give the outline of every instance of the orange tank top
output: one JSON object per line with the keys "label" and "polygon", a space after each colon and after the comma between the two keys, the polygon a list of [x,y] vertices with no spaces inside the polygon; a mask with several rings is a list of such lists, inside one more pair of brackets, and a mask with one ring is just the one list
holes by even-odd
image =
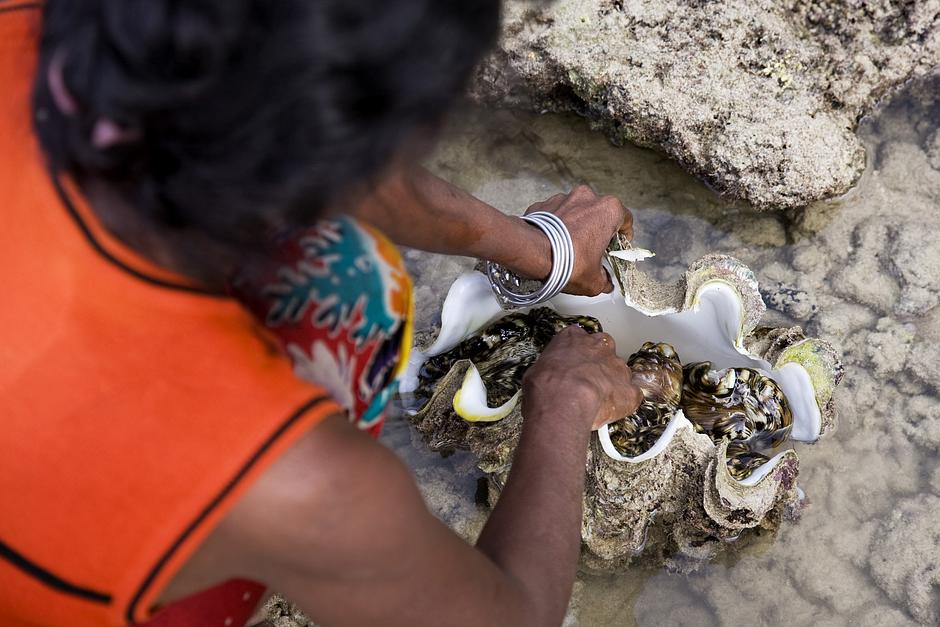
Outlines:
{"label": "orange tank top", "polygon": [[40,18],[35,2],[1,1],[0,10],[0,250],[0,606],[2,627],[122,625],[148,619],[157,595],[255,477],[302,434],[327,415],[344,411],[324,390],[295,379],[289,361],[270,345],[251,317],[232,300],[202,293],[183,279],[157,268],[106,234],[71,185],[51,179],[32,133],[29,106]]}

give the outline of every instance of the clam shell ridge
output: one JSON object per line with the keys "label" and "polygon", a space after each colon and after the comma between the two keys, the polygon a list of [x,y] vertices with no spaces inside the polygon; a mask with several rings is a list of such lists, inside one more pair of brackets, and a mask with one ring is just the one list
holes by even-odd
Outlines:
{"label": "clam shell ridge", "polygon": [[[799,460],[792,450],[779,452],[742,482],[732,477],[727,468],[727,442],[715,446],[706,434],[697,433],[679,409],[651,450],[632,458],[617,455],[604,429],[592,442],[587,459],[588,468],[582,522],[583,566],[606,572],[641,558],[655,563],[680,554],[692,560],[709,559],[732,545],[721,540],[739,539],[753,528],[772,529],[799,511],[800,501],[796,484]],[[617,337],[616,319],[632,316],[628,325],[654,335],[661,320],[677,319],[675,334],[686,346],[675,346],[683,361],[718,361],[720,367],[745,366],[776,373],[789,399],[795,387],[809,388],[794,404],[794,412],[814,418],[794,425],[792,439],[811,442],[835,425],[832,395],[841,378],[842,368],[837,351],[825,341],[807,338],[799,328],[759,328],[765,308],[753,272],[736,259],[723,255],[709,255],[692,264],[682,278],[674,284],[661,284],[639,270],[639,262],[617,257],[615,252],[607,260],[616,287],[614,294],[589,298],[561,295],[548,304],[560,313],[594,315],[617,340],[623,359],[642,345]],[[429,401],[409,418],[432,450],[443,452],[458,449],[470,450],[490,479],[491,499],[497,497],[509,468],[522,426],[521,402],[504,419],[491,423],[469,423],[456,415],[452,401],[471,364],[467,360],[456,363],[437,385]],[[425,349],[427,355],[444,352],[503,314],[480,273],[467,273],[456,280],[445,302],[440,333]],[[686,333],[681,326],[697,315],[714,316],[707,333]],[[630,243],[621,237],[612,243],[612,251],[634,251]],[[424,355],[418,350],[408,373],[419,369]],[[675,338],[650,336],[642,339],[676,344]],[[643,259],[643,254],[630,254],[628,259]]]}

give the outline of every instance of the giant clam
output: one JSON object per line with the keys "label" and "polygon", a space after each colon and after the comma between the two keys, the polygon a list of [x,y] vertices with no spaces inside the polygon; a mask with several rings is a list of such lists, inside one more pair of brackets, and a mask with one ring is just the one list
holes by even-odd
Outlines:
{"label": "giant clam", "polygon": [[731,440],[727,461],[731,474],[737,479],[744,479],[770,459],[761,450],[778,447],[788,438],[792,425],[792,414],[784,393],[773,380],[750,368],[730,368],[716,371],[710,362],[699,362],[682,366],[674,348],[668,344],[647,342],[627,360],[644,395],[644,401],[636,413],[610,425],[608,431],[610,442],[617,454],[637,456],[652,448],[665,429],[670,417],[679,410],[691,421],[696,431],[707,435],[717,444],[726,439]]}
{"label": "giant clam", "polygon": [[446,352],[428,358],[422,365],[418,374],[420,390],[430,397],[429,387],[436,383],[460,360],[469,359],[485,383],[487,405],[492,406],[502,406],[512,399],[520,389],[522,376],[527,368],[532,364],[554,335],[569,325],[575,324],[592,333],[602,330],[597,320],[586,316],[562,316],[550,308],[539,307],[527,312],[515,312],[498,319]]}
{"label": "giant clam", "polygon": [[[754,274],[738,260],[722,255],[708,255],[689,267],[683,278],[671,286],[654,281],[636,267],[643,254],[622,239],[614,241],[607,260],[616,287],[612,293],[589,298],[561,294],[546,305],[559,315],[595,318],[616,340],[619,354],[632,362],[636,382],[650,394],[627,433],[617,423],[601,429],[588,450],[582,526],[583,566],[606,570],[640,559],[709,559],[756,528],[775,529],[784,519],[799,512],[801,499],[796,483],[799,461],[795,451],[786,447],[769,457],[761,452],[788,437],[791,441],[814,442],[835,423],[831,397],[842,376],[838,353],[826,342],[805,337],[799,328],[758,328],[764,309]],[[469,397],[489,411],[487,383],[466,355],[446,360],[449,369],[435,385],[428,401],[410,417],[432,450],[468,449],[477,456],[480,468],[487,472],[492,496],[499,493],[507,475],[523,420],[517,391],[501,405],[498,420],[473,422],[461,417]],[[484,275],[475,271],[458,277],[446,297],[436,340],[414,354],[402,388],[406,396],[418,389],[418,373],[428,360],[447,353],[491,323],[512,314],[501,310]],[[718,420],[706,399],[723,398],[727,406]],[[680,377],[678,355],[687,363]],[[687,396],[684,409],[675,397]],[[509,389],[492,400],[503,401]],[[649,339],[663,344],[643,344]]]}
{"label": "giant clam", "polygon": [[628,358],[627,362],[633,373],[633,380],[643,393],[644,399],[635,413],[611,425],[609,431],[612,443],[619,453],[634,456],[640,455],[653,446],[663,433],[672,415],[678,410],[681,399],[683,380],[683,368],[674,349],[670,344],[646,342],[639,350]]}

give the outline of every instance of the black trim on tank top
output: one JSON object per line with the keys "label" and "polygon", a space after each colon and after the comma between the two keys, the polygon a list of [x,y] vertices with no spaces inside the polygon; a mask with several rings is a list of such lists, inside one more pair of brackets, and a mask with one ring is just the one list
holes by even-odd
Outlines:
{"label": "black trim on tank top", "polygon": [[[66,209],[78,226],[86,239],[95,251],[109,262],[125,272],[142,281],[158,287],[216,298],[226,298],[226,295],[187,285],[180,284],[150,276],[129,266],[110,253],[94,236],[76,209],[72,200],[62,185],[57,173],[50,171],[49,174],[57,193]],[[13,4],[16,0],[0,0],[0,14],[32,9],[39,10],[43,8],[44,3],[40,1],[30,1]]]}
{"label": "black trim on tank top", "polygon": [[292,413],[263,443],[234,476],[185,529],[154,566],[136,592],[127,608],[125,616],[129,624],[134,624],[138,604],[153,582],[176,552],[188,538],[222,502],[271,447],[294,424],[309,411],[330,399],[329,395],[320,395],[309,400]]}
{"label": "black trim on tank top", "polygon": [[98,603],[110,604],[112,600],[112,595],[66,581],[57,575],[33,562],[0,540],[0,557],[21,571],[56,591]]}
{"label": "black trim on tank top", "polygon": [[94,251],[115,267],[141,281],[157,287],[203,296],[215,298],[228,298],[225,294],[215,292],[201,288],[164,280],[133,268],[116,257],[99,241],[81,216],[56,172],[50,171],[49,174],[54,187],[64,207]]}
{"label": "black trim on tank top", "polygon": [[25,2],[18,4],[8,4],[11,0],[0,0],[0,14],[12,12],[19,10],[34,9],[41,9],[43,6],[43,2]]}

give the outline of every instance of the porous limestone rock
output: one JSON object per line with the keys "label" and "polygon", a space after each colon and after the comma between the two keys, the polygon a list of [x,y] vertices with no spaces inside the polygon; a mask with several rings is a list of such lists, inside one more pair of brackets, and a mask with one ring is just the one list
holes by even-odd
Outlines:
{"label": "porous limestone rock", "polygon": [[893,87],[940,62],[940,0],[722,0],[559,0],[541,5],[523,0],[510,0],[505,4],[502,36],[496,50],[481,67],[470,93],[481,102],[544,111],[574,111],[589,118],[616,143],[628,141],[662,150],[717,190],[762,208],[793,208],[847,191],[865,167],[865,152],[855,132],[858,119]]}
{"label": "porous limestone rock", "polygon": [[904,502],[887,516],[873,542],[870,558],[870,564],[872,575],[876,582],[893,601],[905,604],[915,619],[924,624],[936,625],[940,617],[940,571],[936,567],[940,560],[940,531],[936,524],[940,511],[940,498],[930,494],[924,494]]}

